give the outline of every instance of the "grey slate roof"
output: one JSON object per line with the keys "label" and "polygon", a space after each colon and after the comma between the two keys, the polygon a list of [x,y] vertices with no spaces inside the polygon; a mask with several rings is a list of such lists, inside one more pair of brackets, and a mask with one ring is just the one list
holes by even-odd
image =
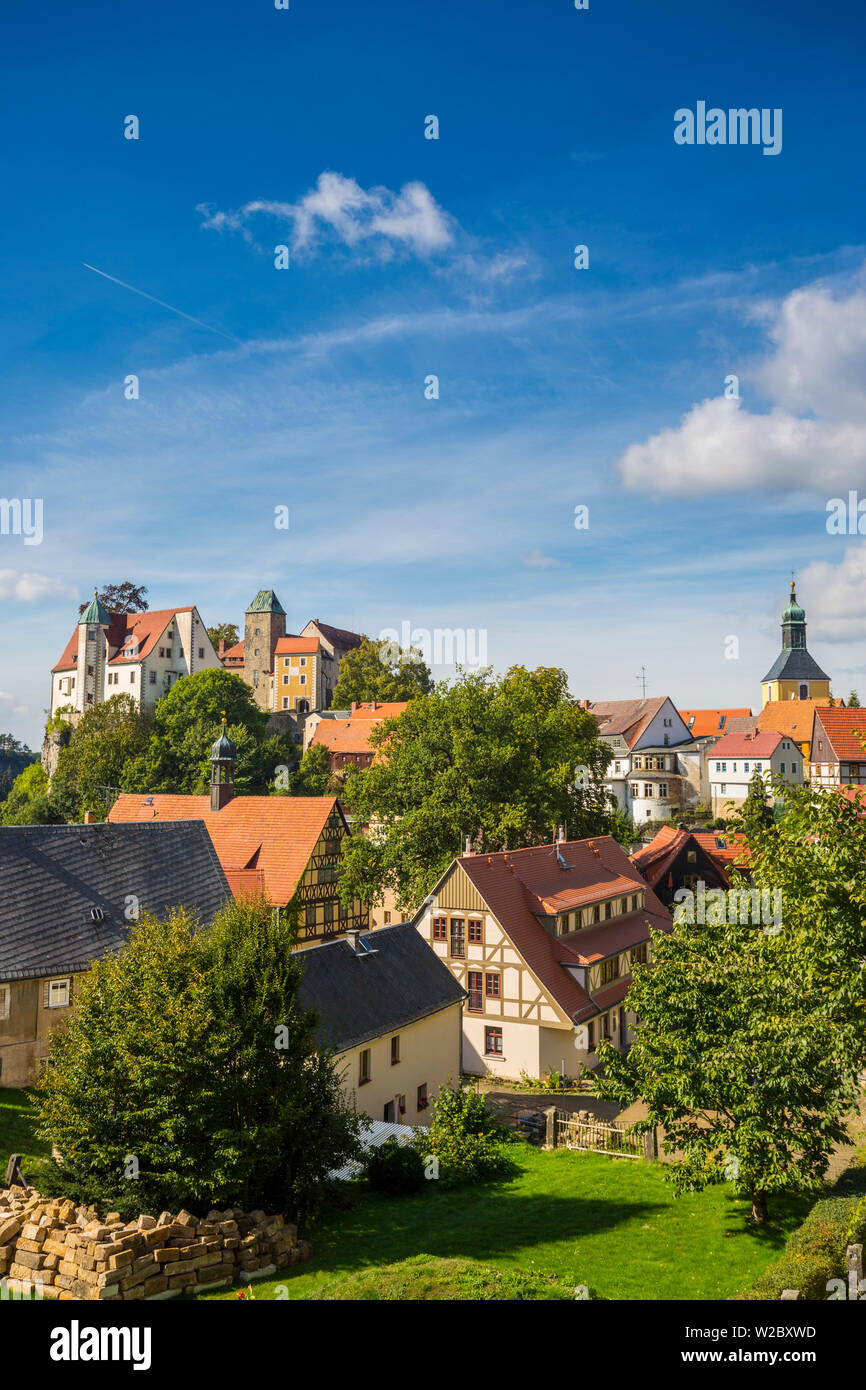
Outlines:
{"label": "grey slate roof", "polygon": [[411,923],[407,922],[360,934],[361,955],[356,955],[351,942],[345,937],[294,953],[304,973],[299,995],[302,1006],[319,1014],[318,1034],[321,1042],[339,1052],[388,1032],[395,1032],[414,1021],[455,1004],[467,997],[464,990]]}
{"label": "grey slate roof", "polygon": [[[203,821],[16,827],[0,827],[0,981],[88,969],[93,959],[125,946],[131,922],[124,916],[130,894],[138,898],[139,911],[164,916],[172,907],[185,906],[207,924],[231,893]],[[105,919],[94,923],[90,909],[101,908]]]}
{"label": "grey slate roof", "polygon": [[781,679],[790,680],[815,680],[828,681],[828,677],[804,648],[782,650],[762,683]]}

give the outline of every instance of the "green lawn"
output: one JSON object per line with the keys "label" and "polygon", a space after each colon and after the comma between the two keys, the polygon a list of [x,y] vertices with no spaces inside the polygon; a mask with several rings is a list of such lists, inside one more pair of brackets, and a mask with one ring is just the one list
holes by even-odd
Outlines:
{"label": "green lawn", "polygon": [[[348,1282],[347,1295],[371,1298],[378,1283],[384,1297],[408,1296],[398,1291],[418,1282],[419,1271],[391,1267],[418,1255],[459,1262],[467,1259],[508,1274],[557,1281],[547,1296],[557,1296],[556,1288],[586,1286],[605,1299],[723,1299],[744,1287],[775,1258],[812,1203],[803,1199],[775,1199],[768,1228],[759,1232],[747,1223],[748,1202],[734,1198],[726,1186],[676,1199],[660,1164],[566,1151],[546,1153],[523,1144],[514,1150],[520,1174],[511,1180],[445,1191],[431,1182],[420,1196],[398,1199],[375,1197],[361,1184],[352,1185],[358,1201],[352,1210],[334,1213],[310,1235],[314,1253],[310,1261],[254,1285],[256,1299],[286,1298],[304,1298],[340,1297],[340,1282]],[[235,1298],[233,1289],[210,1298]]]}
{"label": "green lawn", "polygon": [[[768,1228],[758,1231],[747,1222],[748,1202],[737,1199],[726,1185],[676,1199],[661,1164],[567,1151],[548,1153],[521,1143],[511,1150],[518,1172],[512,1179],[448,1190],[431,1181],[419,1196],[396,1199],[375,1196],[361,1183],[350,1185],[354,1206],[333,1213],[309,1234],[314,1253],[310,1261],[254,1285],[256,1299],[381,1298],[564,1298],[583,1284],[605,1299],[719,1299],[745,1288],[779,1253],[788,1235],[803,1219],[812,1202],[801,1198],[773,1198]],[[0,1181],[11,1151],[24,1154],[27,1179],[38,1186],[39,1163],[49,1149],[32,1135],[32,1110],[26,1092],[0,1089]],[[209,1297],[236,1298],[235,1289]]]}
{"label": "green lawn", "polygon": [[33,1185],[38,1186],[37,1178],[40,1166],[40,1161],[50,1157],[50,1147],[35,1137],[33,1130],[32,1104],[26,1091],[12,1089],[0,1089],[0,1186],[3,1182],[9,1157],[13,1153],[23,1154],[22,1164],[27,1181]]}

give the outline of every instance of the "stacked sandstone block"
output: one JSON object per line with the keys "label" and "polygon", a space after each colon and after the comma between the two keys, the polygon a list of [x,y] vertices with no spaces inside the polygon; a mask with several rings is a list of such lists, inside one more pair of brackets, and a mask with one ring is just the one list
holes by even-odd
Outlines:
{"label": "stacked sandstone block", "polygon": [[143,1215],[125,1224],[115,1212],[100,1221],[95,1208],[77,1206],[70,1200],[42,1199],[33,1188],[13,1187],[0,1191],[0,1276],[8,1292],[26,1294],[35,1287],[46,1298],[99,1301],[157,1299],[215,1289],[266,1275],[310,1257],[311,1246],[297,1238],[297,1227],[258,1210],[245,1215],[240,1209],[212,1210],[203,1221],[184,1210],[177,1214]]}

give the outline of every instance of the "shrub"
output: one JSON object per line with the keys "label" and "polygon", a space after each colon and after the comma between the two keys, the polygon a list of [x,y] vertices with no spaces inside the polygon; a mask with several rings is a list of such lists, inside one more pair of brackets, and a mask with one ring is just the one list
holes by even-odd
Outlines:
{"label": "shrub", "polygon": [[447,1186],[511,1174],[513,1166],[507,1152],[507,1146],[516,1140],[516,1136],[502,1126],[498,1120],[487,1108],[484,1096],[463,1085],[454,1088],[447,1081],[440,1088],[433,1106],[433,1117],[430,1127],[417,1135],[414,1144],[423,1159],[434,1156],[438,1162],[440,1180]]}
{"label": "shrub", "polygon": [[777,1300],[784,1289],[798,1289],[808,1301],[824,1301],[827,1297],[827,1287],[829,1280],[842,1276],[845,1266],[845,1254],[848,1244],[862,1241],[866,1228],[866,1200],[855,1197],[829,1197],[818,1202],[803,1223],[791,1236],[781,1257],[763,1272],[750,1288],[735,1296],[739,1300]]}
{"label": "shrub", "polygon": [[364,1173],[373,1191],[393,1196],[401,1196],[420,1191],[424,1182],[424,1162],[417,1148],[391,1137],[380,1146],[371,1151],[366,1161]]}

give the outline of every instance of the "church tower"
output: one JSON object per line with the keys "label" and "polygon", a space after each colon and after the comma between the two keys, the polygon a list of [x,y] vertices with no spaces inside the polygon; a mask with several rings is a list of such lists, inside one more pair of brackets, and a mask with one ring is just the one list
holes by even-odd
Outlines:
{"label": "church tower", "polygon": [[762,706],[770,701],[796,699],[830,700],[830,681],[808,652],[806,644],[806,618],[804,610],[797,603],[794,581],[792,577],[788,607],[782,613],[782,651],[762,682]]}

